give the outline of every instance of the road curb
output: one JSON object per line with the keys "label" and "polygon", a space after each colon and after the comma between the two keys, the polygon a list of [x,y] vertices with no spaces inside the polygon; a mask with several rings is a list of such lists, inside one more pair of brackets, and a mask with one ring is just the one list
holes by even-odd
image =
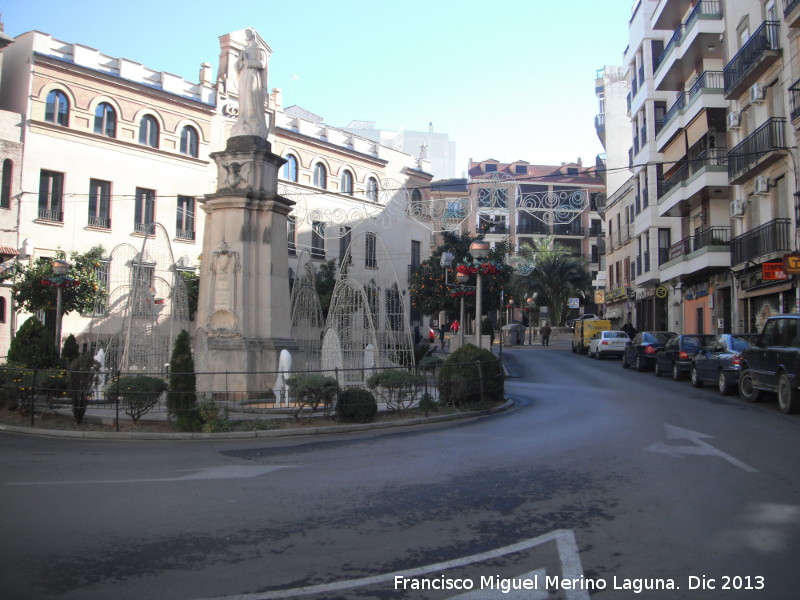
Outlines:
{"label": "road curb", "polygon": [[0,424],[0,432],[15,433],[34,436],[85,439],[118,440],[159,440],[166,441],[248,439],[344,433],[390,429],[427,424],[434,424],[460,420],[472,419],[495,414],[511,409],[516,404],[509,398],[503,405],[483,410],[427,417],[421,417],[399,421],[302,428],[211,433],[192,432],[182,433],[112,432],[57,430],[22,427]]}

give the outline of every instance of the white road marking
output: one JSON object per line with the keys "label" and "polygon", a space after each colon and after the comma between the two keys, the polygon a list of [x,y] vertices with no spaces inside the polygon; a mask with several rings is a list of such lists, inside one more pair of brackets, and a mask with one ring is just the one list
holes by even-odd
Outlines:
{"label": "white road marking", "polygon": [[699,455],[716,456],[747,472],[758,472],[754,468],[703,441],[704,438],[712,438],[713,436],[664,423],[664,427],[667,438],[671,440],[688,440],[693,445],[674,445],[658,442],[645,449],[649,451],[664,454],[678,458],[682,458],[686,455]]}
{"label": "white road marking", "polygon": [[[204,599],[208,600],[277,600],[317,594],[323,594],[370,585],[389,584],[394,588],[395,577],[415,578],[494,559],[526,550],[551,542],[556,543],[562,568],[562,577],[571,579],[583,577],[583,570],[577,550],[577,545],[573,530],[557,530],[552,532],[514,544],[477,554],[406,570],[356,579],[283,590],[270,591],[259,593],[235,595]],[[566,600],[590,600],[587,590],[566,590]],[[503,598],[509,597],[500,592]],[[485,594],[484,598],[491,597]]]}
{"label": "white road marking", "polygon": [[254,466],[231,465],[227,466],[211,467],[192,472],[189,474],[175,477],[155,478],[127,479],[85,480],[49,481],[7,482],[6,486],[41,486],[64,485],[105,484],[154,483],[202,480],[239,479],[257,477],[278,470],[291,467],[287,466]]}

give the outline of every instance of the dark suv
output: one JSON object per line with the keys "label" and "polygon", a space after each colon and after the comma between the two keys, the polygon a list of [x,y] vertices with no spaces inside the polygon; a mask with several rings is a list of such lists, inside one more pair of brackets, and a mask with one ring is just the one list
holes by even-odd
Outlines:
{"label": "dark suv", "polygon": [[800,410],[800,346],[800,314],[795,313],[776,316],[768,318],[760,335],[751,346],[742,351],[742,369],[739,382],[740,395],[746,400],[752,402],[758,401],[764,391],[777,392],[779,409],[784,413],[794,413]]}

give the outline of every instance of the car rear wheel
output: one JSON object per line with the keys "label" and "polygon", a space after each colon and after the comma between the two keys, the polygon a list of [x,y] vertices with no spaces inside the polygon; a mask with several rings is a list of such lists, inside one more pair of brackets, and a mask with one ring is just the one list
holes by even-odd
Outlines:
{"label": "car rear wheel", "polygon": [[740,373],[739,384],[739,389],[741,397],[748,402],[758,402],[761,397],[761,391],[755,388],[753,384],[752,376],[749,369],[745,369]]}
{"label": "car rear wheel", "polygon": [[800,391],[792,385],[791,381],[787,374],[783,373],[779,378],[777,392],[779,409],[785,414],[792,414],[800,411]]}
{"label": "car rear wheel", "polygon": [[699,388],[704,386],[704,382],[700,377],[695,365],[692,365],[691,370],[691,383],[695,388]]}
{"label": "car rear wheel", "polygon": [[682,379],[682,374],[679,367],[677,363],[673,363],[672,368],[672,376],[673,380],[677,381]]}
{"label": "car rear wheel", "polygon": [[721,395],[727,395],[731,394],[733,390],[731,385],[728,381],[724,371],[720,368],[718,376],[718,390]]}
{"label": "car rear wheel", "polygon": [[654,366],[654,373],[656,377],[660,377],[664,374],[663,373],[658,362],[657,360]]}
{"label": "car rear wheel", "polygon": [[598,348],[594,355],[597,360],[601,360],[603,358],[602,354]]}

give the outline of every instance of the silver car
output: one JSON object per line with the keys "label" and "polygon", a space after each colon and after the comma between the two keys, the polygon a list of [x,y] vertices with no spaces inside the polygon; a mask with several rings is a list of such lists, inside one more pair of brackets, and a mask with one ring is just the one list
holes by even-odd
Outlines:
{"label": "silver car", "polygon": [[610,356],[614,356],[619,357],[623,355],[626,346],[630,344],[630,339],[627,334],[623,331],[608,330],[599,332],[590,339],[588,347],[587,356],[601,359]]}

